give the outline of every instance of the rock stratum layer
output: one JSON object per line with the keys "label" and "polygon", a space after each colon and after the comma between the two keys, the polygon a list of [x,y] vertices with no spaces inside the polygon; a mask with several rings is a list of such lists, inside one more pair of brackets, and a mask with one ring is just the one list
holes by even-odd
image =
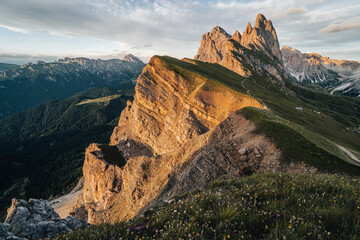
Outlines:
{"label": "rock stratum layer", "polygon": [[360,63],[355,61],[341,60],[336,60],[321,56],[320,54],[314,53],[302,53],[299,51],[290,47],[283,47],[281,50],[284,64],[286,72],[301,84],[315,84],[324,88],[332,94],[335,93],[341,93],[349,96],[360,97]]}
{"label": "rock stratum layer", "polygon": [[194,59],[212,63],[218,63],[227,68],[245,77],[251,75],[248,65],[262,75],[269,73],[277,78],[280,83],[284,76],[283,71],[282,57],[276,32],[272,24],[271,20],[267,20],[262,14],[258,14],[253,28],[249,22],[242,35],[236,30],[233,36],[231,36],[218,26],[212,29],[212,31],[203,35],[201,41],[197,54]]}
{"label": "rock stratum layer", "polygon": [[[111,147],[118,152],[110,155],[104,151],[102,145],[92,144],[87,148],[83,172],[85,179],[83,192],[78,200],[77,207],[74,212],[75,216],[91,223],[114,222],[135,217],[149,207],[185,192],[204,188],[208,182],[224,174],[237,175],[240,167],[250,163],[255,171],[292,171],[291,167],[285,166],[279,161],[281,153],[268,139],[253,132],[255,125],[235,111],[245,107],[265,108],[260,102],[252,97],[232,90],[223,85],[207,79],[193,71],[177,68],[167,62],[168,57],[160,57],[154,56],[144,69],[137,81],[135,98],[122,113],[118,124],[111,137]],[[187,62],[196,65],[196,61],[184,60]],[[121,156],[113,158],[119,152]]]}

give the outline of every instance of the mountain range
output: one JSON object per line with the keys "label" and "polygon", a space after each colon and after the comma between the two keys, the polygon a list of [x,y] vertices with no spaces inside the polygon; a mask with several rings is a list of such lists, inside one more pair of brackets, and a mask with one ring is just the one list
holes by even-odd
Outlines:
{"label": "mountain range", "polygon": [[281,50],[284,64],[286,72],[297,82],[301,85],[310,87],[319,86],[327,92],[331,94],[342,94],[355,97],[360,97],[360,62],[356,61],[340,60],[336,60],[321,56],[320,54],[314,53],[302,53],[299,51],[290,47],[283,47]]}
{"label": "mountain range", "polygon": [[127,55],[122,59],[98,60],[83,58],[69,58],[61,59],[55,62],[46,63],[39,61],[34,64],[30,63],[13,69],[0,72],[0,119],[13,113],[23,111],[42,103],[53,100],[62,100],[72,96],[81,91],[94,87],[108,87],[116,89],[132,89],[135,83],[134,81],[145,65],[143,62],[133,55]]}
{"label": "mountain range", "polygon": [[[68,214],[92,224],[106,224],[89,228],[82,237],[82,231],[69,235],[70,239],[129,238],[152,237],[173,239],[189,229],[195,224],[197,229],[188,233],[187,237],[219,239],[216,230],[226,228],[228,232],[222,232],[221,238],[233,235],[239,237],[248,234],[249,239],[270,238],[277,234],[287,233],[290,239],[296,239],[294,227],[306,225],[306,233],[318,231],[315,237],[340,236],[335,234],[347,231],[356,237],[358,233],[358,217],[352,214],[359,208],[355,200],[359,197],[352,187],[357,186],[360,173],[360,136],[359,132],[360,114],[360,98],[343,96],[351,91],[335,94],[344,80],[339,74],[345,66],[323,57],[309,57],[289,48],[280,49],[279,41],[272,21],[258,13],[253,27],[249,22],[242,34],[237,30],[232,36],[219,26],[202,35],[200,46],[194,59],[185,58],[181,60],[167,56],[153,56],[137,78],[134,98],[122,98],[113,92],[106,90],[104,95],[74,97],[51,106],[41,105],[25,113],[19,113],[6,118],[3,125],[5,130],[18,140],[24,130],[35,134],[35,141],[12,146],[4,146],[20,153],[28,147],[46,155],[40,147],[48,144],[48,149],[57,135],[62,136],[60,143],[66,142],[69,125],[67,121],[57,121],[63,113],[69,112],[72,120],[86,114],[84,123],[75,124],[76,132],[90,140],[89,135],[95,137],[98,132],[91,129],[92,124],[100,118],[92,116],[91,109],[102,112],[104,107],[113,114],[121,112],[119,120],[110,117],[100,123],[112,128],[109,144],[91,143],[86,149],[82,168],[83,180],[83,190],[72,195],[73,201],[67,203]],[[35,169],[44,163],[44,169],[31,178],[33,182],[47,181],[54,169],[46,160],[35,162]],[[262,213],[248,216],[246,227],[240,219],[249,210],[251,205]],[[45,122],[47,127],[42,131],[43,125],[27,126],[19,131],[11,130],[25,123]],[[344,225],[335,220],[346,208],[350,217]],[[280,200],[282,205],[267,206],[269,195]],[[203,227],[198,226],[198,221],[193,221],[196,214],[207,220]],[[66,171],[56,171],[61,175],[69,170],[67,163],[72,164],[70,156],[62,165]],[[300,201],[300,194],[306,190],[313,199]],[[346,189],[352,189],[345,193],[356,196],[347,202],[342,202]],[[218,208],[209,210],[215,217],[199,214],[210,206]],[[306,223],[313,222],[325,229],[324,235],[318,228],[303,223],[303,218]],[[331,204],[331,213],[316,204]],[[233,201],[239,201],[241,208],[230,208]],[[309,84],[318,84],[327,80],[326,85],[309,88]],[[58,108],[57,104],[64,107],[56,114],[47,114]],[[266,213],[274,226],[265,224]],[[159,214],[153,209],[167,210],[167,214]],[[67,149],[67,145],[52,154],[58,154]],[[82,125],[88,126],[86,133],[82,133]],[[331,198],[325,199],[326,191],[330,191]],[[108,105],[112,100],[121,101],[117,104]],[[205,191],[210,185],[216,192]],[[185,211],[183,207],[187,201],[191,202]],[[330,77],[319,78],[321,72]],[[245,193],[240,197],[231,197],[239,193]],[[42,193],[39,189],[31,198]],[[339,192],[339,196],[331,196],[335,191]],[[71,177],[74,186],[77,177]],[[253,174],[254,178],[241,178]],[[50,115],[55,118],[47,122]],[[17,123],[15,119],[25,119]],[[167,226],[174,220],[176,224]],[[278,209],[286,205],[287,209]],[[11,143],[10,138],[4,142]],[[182,228],[183,221],[187,227]],[[67,235],[58,238],[66,239]],[[188,196],[192,191],[193,197]]]}

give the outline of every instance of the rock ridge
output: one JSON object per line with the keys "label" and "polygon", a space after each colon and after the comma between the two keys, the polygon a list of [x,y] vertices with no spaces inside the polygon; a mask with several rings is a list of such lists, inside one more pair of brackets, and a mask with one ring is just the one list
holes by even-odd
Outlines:
{"label": "rock ridge", "polygon": [[257,17],[253,28],[249,21],[242,35],[236,30],[233,36],[228,35],[224,30],[220,31],[216,31],[218,37],[214,38],[213,35],[215,27],[210,33],[203,34],[200,46],[194,59],[197,60],[213,63],[218,63],[232,70],[245,77],[252,75],[251,70],[245,65],[250,65],[258,73],[263,75],[269,73],[277,78],[280,83],[284,77],[282,58],[277,35],[271,20],[267,20],[264,15],[259,13]]}
{"label": "rock ridge", "polygon": [[355,97],[360,97],[360,63],[355,61],[341,60],[330,59],[329,57],[324,57],[317,53],[303,53],[291,47],[284,47],[281,49],[286,73],[301,84],[313,84],[321,87],[331,94],[338,93]]}

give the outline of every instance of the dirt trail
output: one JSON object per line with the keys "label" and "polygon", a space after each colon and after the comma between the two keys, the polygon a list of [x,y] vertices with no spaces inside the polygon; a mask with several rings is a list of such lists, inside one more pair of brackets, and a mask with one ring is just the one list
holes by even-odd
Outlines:
{"label": "dirt trail", "polygon": [[65,218],[70,215],[70,211],[72,210],[76,203],[76,201],[80,193],[81,194],[82,193],[83,183],[84,182],[83,178],[81,178],[75,188],[68,194],[59,197],[49,202],[54,209],[56,213],[57,212],[61,218]]}
{"label": "dirt trail", "polygon": [[336,146],[340,149],[353,160],[357,163],[360,164],[360,161],[355,155],[345,148],[339,145]]}

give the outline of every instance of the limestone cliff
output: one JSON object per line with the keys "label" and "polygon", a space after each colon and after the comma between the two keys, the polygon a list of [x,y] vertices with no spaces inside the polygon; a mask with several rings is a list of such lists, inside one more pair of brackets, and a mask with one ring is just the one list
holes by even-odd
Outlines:
{"label": "limestone cliff", "polygon": [[236,31],[233,36],[228,35],[224,30],[219,27],[215,27],[211,32],[203,35],[198,52],[194,59],[214,63],[218,63],[232,70],[245,77],[246,77],[252,74],[247,65],[250,65],[258,73],[263,75],[267,73],[267,72],[274,76],[281,82],[284,76],[283,71],[282,57],[276,32],[272,24],[271,20],[267,20],[262,14],[258,14],[253,28],[249,22],[241,37],[239,31]]}
{"label": "limestone cliff", "polygon": [[[132,218],[141,213],[148,207],[187,191],[203,188],[210,181],[224,174],[236,175],[240,167],[250,163],[256,171],[278,171],[286,168],[279,161],[280,153],[270,141],[263,136],[254,133],[255,125],[239,114],[233,112],[244,107],[264,108],[262,104],[252,97],[232,90],[221,84],[213,82],[197,73],[196,62],[189,61],[181,68],[168,62],[169,58],[154,56],[138,78],[134,100],[121,114],[120,120],[111,137],[111,148],[115,148],[120,155],[116,158],[125,160],[125,164],[114,160],[104,152],[101,145],[93,144],[88,147],[83,170],[85,180],[83,192],[78,201],[74,215],[91,223],[112,222]],[[192,63],[195,67],[190,71]]]}

